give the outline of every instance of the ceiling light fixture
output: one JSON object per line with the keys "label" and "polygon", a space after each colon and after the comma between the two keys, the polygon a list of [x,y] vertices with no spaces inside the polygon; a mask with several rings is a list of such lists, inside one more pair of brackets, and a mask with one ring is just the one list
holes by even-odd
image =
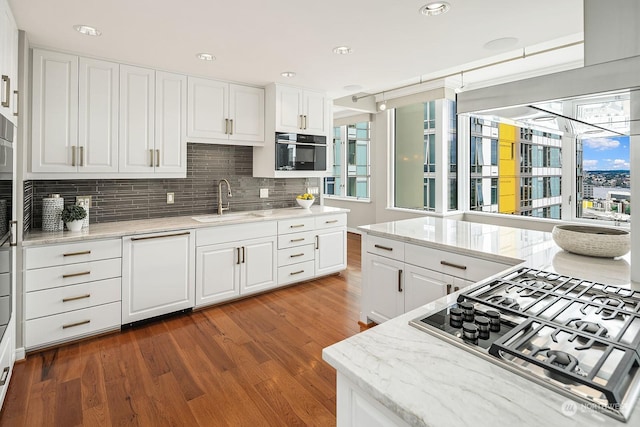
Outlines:
{"label": "ceiling light fixture", "polygon": [[281,76],[288,78],[292,78],[296,76],[296,73],[292,71],[285,71],[281,73]]}
{"label": "ceiling light fixture", "polygon": [[205,61],[214,61],[216,58],[212,54],[208,53],[199,53],[195,56],[199,59]]}
{"label": "ceiling light fixture", "polygon": [[74,25],[73,28],[78,32],[84,35],[91,36],[99,36],[103,33],[96,28],[91,26],[85,25]]}
{"label": "ceiling light fixture", "polygon": [[379,106],[380,111],[385,111],[387,107],[385,99],[385,94],[386,93],[382,92],[382,97],[383,99]]}
{"label": "ceiling light fixture", "polygon": [[333,53],[340,55],[347,55],[353,53],[353,50],[348,46],[338,46],[333,49]]}
{"label": "ceiling light fixture", "polygon": [[422,15],[429,16],[434,16],[443,14],[450,10],[450,6],[447,2],[432,2],[420,7],[419,11]]}

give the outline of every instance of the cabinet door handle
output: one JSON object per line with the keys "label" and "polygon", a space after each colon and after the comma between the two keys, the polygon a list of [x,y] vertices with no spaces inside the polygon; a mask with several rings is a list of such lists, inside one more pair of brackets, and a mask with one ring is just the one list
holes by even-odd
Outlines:
{"label": "cabinet door handle", "polygon": [[336,219],[332,220],[328,220],[324,222],[327,224],[336,223],[339,221]]}
{"label": "cabinet door handle", "polygon": [[242,263],[245,263],[246,261],[246,257],[245,248],[243,245],[242,250]]}
{"label": "cabinet door handle", "polygon": [[239,265],[240,263],[240,249],[238,246],[236,249],[236,254],[237,258],[235,259],[237,259],[236,264]]}
{"label": "cabinet door handle", "polygon": [[19,114],[19,91],[15,90],[13,91],[14,97],[14,109],[13,114],[14,116],[18,116]]}
{"label": "cabinet door handle", "polygon": [[463,270],[466,270],[467,268],[466,266],[452,263],[445,261],[440,261],[440,263],[441,265],[450,267]]}
{"label": "cabinet door handle", "polygon": [[1,92],[3,93],[3,98],[1,103],[2,107],[10,107],[10,80],[9,76],[5,75],[2,75],[1,77],[4,88],[5,89]]}
{"label": "cabinet door handle", "polygon": [[319,237],[317,234],[315,237],[315,249],[318,250],[319,248]]}
{"label": "cabinet door handle", "polygon": [[402,275],[403,271],[401,268],[398,272],[398,292],[403,292],[402,283]]}
{"label": "cabinet door handle", "polygon": [[84,166],[84,146],[80,146],[82,147],[79,147],[79,166]]}
{"label": "cabinet door handle", "polygon": [[291,272],[290,274],[291,276],[300,274],[304,273],[304,270],[298,270],[300,271]]}
{"label": "cabinet door handle", "polygon": [[164,238],[175,237],[179,236],[188,235],[191,233],[187,231],[187,232],[163,235],[154,236],[138,237],[134,237],[129,240],[133,241],[146,240]]}
{"label": "cabinet door handle", "polygon": [[159,167],[160,165],[160,149],[156,149],[155,152],[156,150],[156,167]]}
{"label": "cabinet door handle", "polygon": [[376,244],[374,246],[375,248],[384,250],[389,251],[393,251],[393,248]]}
{"label": "cabinet door handle", "polygon": [[447,284],[446,287],[447,290],[446,293],[448,296],[451,292],[451,288],[452,286],[451,284]]}
{"label": "cabinet door handle", "polygon": [[90,275],[91,273],[90,271],[86,271],[84,272],[74,273],[66,274],[62,276],[63,279],[68,278],[80,276],[86,275]]}
{"label": "cabinet door handle", "polygon": [[290,258],[294,258],[302,256],[304,256],[304,253],[297,253],[299,254],[294,254],[290,255]]}
{"label": "cabinet door handle", "polygon": [[74,301],[82,299],[90,298],[91,294],[86,294],[84,295],[83,295],[72,297],[63,298],[62,301],[63,303],[68,302]]}
{"label": "cabinet door handle", "polygon": [[10,366],[9,368],[8,366],[3,369],[2,376],[0,379],[0,386],[4,386],[5,385],[10,371]]}
{"label": "cabinet door handle", "polygon": [[225,130],[224,134],[228,134],[229,132],[229,119],[225,119]]}
{"label": "cabinet door handle", "polygon": [[233,119],[229,119],[230,125],[230,130],[229,134],[232,135],[233,135],[234,130],[233,127]]}
{"label": "cabinet door handle", "polygon": [[72,160],[71,164],[72,166],[76,166],[76,147],[74,146],[72,146]]}
{"label": "cabinet door handle", "polygon": [[456,292],[460,290],[461,289],[457,286],[455,287],[454,288],[454,292]]}
{"label": "cabinet door handle", "polygon": [[69,324],[63,325],[62,328],[65,329],[69,328],[83,325],[91,323],[90,322],[90,320],[84,320],[82,321],[81,321]]}
{"label": "cabinet door handle", "polygon": [[91,254],[91,250],[85,250],[87,251],[82,251],[69,253],[65,253],[64,252],[63,257],[74,256],[87,255]]}
{"label": "cabinet door handle", "polygon": [[299,115],[299,129],[303,129],[303,115]]}
{"label": "cabinet door handle", "polygon": [[297,228],[304,227],[304,224],[297,224],[293,225],[290,225],[290,228]]}
{"label": "cabinet door handle", "polygon": [[149,149],[150,153],[150,167],[154,167],[154,151],[153,149]]}
{"label": "cabinet door handle", "polygon": [[304,238],[298,238],[296,239],[290,239],[290,241],[291,243],[303,241],[306,239]]}

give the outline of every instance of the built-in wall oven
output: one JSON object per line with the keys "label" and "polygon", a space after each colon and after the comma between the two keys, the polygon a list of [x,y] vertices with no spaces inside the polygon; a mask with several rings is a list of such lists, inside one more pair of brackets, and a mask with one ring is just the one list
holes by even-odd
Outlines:
{"label": "built-in wall oven", "polygon": [[327,151],[326,136],[312,135],[306,135],[291,133],[278,133],[274,136],[276,136],[275,171],[325,171],[327,166]]}
{"label": "built-in wall oven", "polygon": [[0,240],[0,340],[3,336],[11,317],[12,307],[12,264],[13,252],[15,244],[12,231],[12,220],[14,189],[14,166],[13,143],[16,129],[12,122],[0,114]]}

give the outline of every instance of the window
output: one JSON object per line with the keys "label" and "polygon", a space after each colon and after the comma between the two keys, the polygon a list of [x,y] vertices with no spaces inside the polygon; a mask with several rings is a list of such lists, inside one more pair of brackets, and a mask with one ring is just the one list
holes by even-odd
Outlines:
{"label": "window", "polygon": [[442,99],[398,107],[391,112],[394,121],[393,150],[393,206],[400,208],[440,212],[457,209],[458,204],[457,189],[457,173],[458,163],[455,101]]}
{"label": "window", "polygon": [[334,127],[334,137],[332,151],[333,166],[332,171],[332,176],[324,179],[324,195],[348,198],[369,199],[370,183],[370,122],[366,121],[342,126]]}

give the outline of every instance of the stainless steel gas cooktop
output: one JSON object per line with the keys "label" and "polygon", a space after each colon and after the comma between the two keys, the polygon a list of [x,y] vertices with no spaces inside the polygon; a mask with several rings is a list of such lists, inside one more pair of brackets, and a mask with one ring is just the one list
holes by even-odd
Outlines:
{"label": "stainless steel gas cooktop", "polygon": [[521,268],[502,277],[482,284],[460,295],[457,303],[431,315],[411,320],[410,325],[442,338],[549,388],[588,405],[622,421],[627,420],[640,393],[640,292],[528,268]]}

